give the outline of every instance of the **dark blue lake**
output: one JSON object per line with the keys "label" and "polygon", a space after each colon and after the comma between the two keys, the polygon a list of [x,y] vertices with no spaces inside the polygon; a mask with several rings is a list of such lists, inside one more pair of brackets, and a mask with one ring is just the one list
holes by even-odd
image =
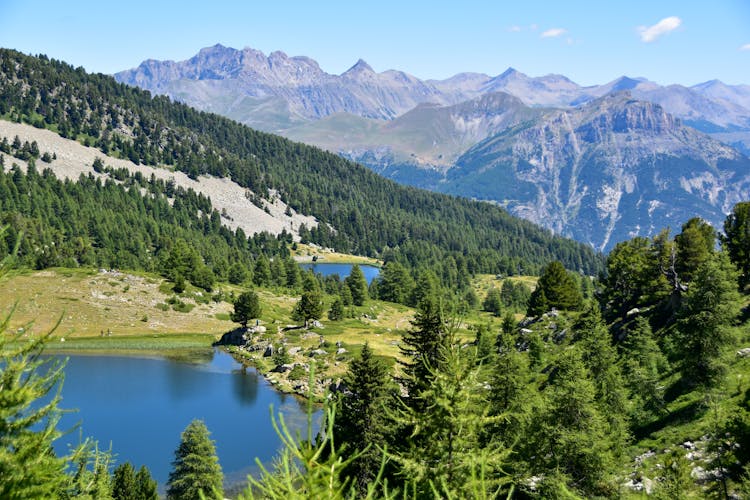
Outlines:
{"label": "dark blue lake", "polygon": [[[325,276],[336,274],[343,280],[344,278],[348,277],[351,271],[353,264],[333,263],[301,263],[300,266],[304,269],[312,269],[315,274],[319,273]],[[380,274],[380,268],[373,266],[360,264],[359,266],[363,273],[368,284],[368,285]]]}
{"label": "dark blue lake", "polygon": [[[79,411],[63,416],[59,429],[68,429],[81,421],[81,434],[98,441],[100,450],[112,447],[117,463],[129,461],[137,468],[144,463],[159,483],[162,492],[168,476],[181,433],[193,418],[204,420],[215,442],[226,483],[230,485],[243,482],[248,474],[257,472],[255,456],[268,466],[279,447],[280,442],[272,426],[269,409],[272,404],[275,413],[282,412],[286,423],[292,429],[306,430],[306,403],[276,391],[252,368],[244,368],[225,352],[217,350],[211,354],[207,353],[205,362],[197,364],[158,358],[151,359],[117,356],[71,355],[67,363],[60,407]],[[69,444],[79,443],[79,434],[77,430],[56,442],[56,452],[66,454]]]}

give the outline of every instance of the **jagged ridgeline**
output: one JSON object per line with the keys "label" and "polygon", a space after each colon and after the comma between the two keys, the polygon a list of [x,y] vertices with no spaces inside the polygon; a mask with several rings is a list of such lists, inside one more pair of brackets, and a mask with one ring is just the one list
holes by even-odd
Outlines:
{"label": "jagged ridgeline", "polygon": [[587,246],[559,237],[528,222],[513,217],[501,208],[487,204],[401,186],[333,154],[252,129],[222,117],[198,111],[163,97],[152,97],[150,93],[120,84],[109,76],[94,74],[42,56],[32,57],[6,49],[0,50],[0,115],[3,119],[25,122],[100,149],[105,154],[149,165],[167,165],[195,177],[205,174],[229,178],[263,197],[273,190],[295,211],[318,218],[318,227],[300,229],[301,238],[339,251],[371,256],[393,257],[413,268],[427,265],[439,271],[446,285],[457,284],[456,276],[467,276],[479,272],[536,272],[550,260],[560,260],[568,268],[594,274],[602,268],[602,257]]}

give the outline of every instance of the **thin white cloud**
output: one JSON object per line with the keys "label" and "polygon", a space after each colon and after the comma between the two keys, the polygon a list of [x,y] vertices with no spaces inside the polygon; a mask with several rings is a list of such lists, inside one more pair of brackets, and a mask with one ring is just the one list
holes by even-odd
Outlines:
{"label": "thin white cloud", "polygon": [[542,32],[540,36],[543,38],[549,38],[558,37],[567,33],[567,30],[562,28],[552,28]]}
{"label": "thin white cloud", "polygon": [[682,20],[678,17],[672,16],[663,19],[651,26],[641,26],[637,28],[639,34],[642,41],[646,43],[650,43],[662,36],[673,31],[681,26]]}
{"label": "thin white cloud", "polygon": [[518,32],[522,31],[522,28],[520,26],[514,25],[515,26],[510,26],[508,29],[509,32]]}
{"label": "thin white cloud", "polygon": [[740,47],[739,50],[744,51],[750,51],[750,43],[746,44],[745,44]]}

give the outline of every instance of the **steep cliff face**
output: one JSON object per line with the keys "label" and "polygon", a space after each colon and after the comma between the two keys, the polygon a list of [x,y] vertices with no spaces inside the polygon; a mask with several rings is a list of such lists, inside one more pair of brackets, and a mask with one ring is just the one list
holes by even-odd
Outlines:
{"label": "steep cliff face", "polygon": [[[119,81],[172,97],[199,108],[218,112],[265,130],[276,130],[301,121],[318,119],[337,113],[350,113],[358,116],[383,120],[391,119],[424,102],[451,103],[453,99],[433,86],[401,71],[386,71],[378,74],[365,62],[360,60],[342,75],[334,75],[324,72],[315,61],[307,57],[290,57],[278,51],[266,56],[261,52],[250,48],[239,50],[218,45],[201,50],[194,58],[179,62],[147,60],[136,68],[118,73],[114,76]],[[264,115],[265,121],[254,115],[271,106],[277,115]]]}
{"label": "steep cliff face", "polygon": [[651,235],[665,227],[676,228],[696,213],[718,226],[732,205],[747,196],[750,186],[750,160],[733,149],[683,124],[658,105],[635,100],[627,93],[618,93],[591,102],[581,108],[549,112],[534,123],[503,132],[482,142],[462,156],[448,174],[442,190],[456,194],[469,195],[502,203],[514,213],[602,249],[607,249],[615,242],[637,235]]}
{"label": "steep cliff face", "polygon": [[750,87],[712,81],[690,87],[678,85],[662,86],[642,78],[621,77],[602,85],[583,87],[561,75],[530,77],[512,68],[494,77],[477,73],[462,73],[444,80],[422,80],[401,71],[376,72],[362,59],[341,75],[326,74],[310,57],[289,57],[280,51],[267,55],[252,49],[236,50],[219,45],[201,50],[194,58],[179,62],[146,61],[137,68],[117,74],[118,80],[181,100],[198,108],[223,114],[254,127],[318,146],[362,163],[381,174],[399,182],[503,204],[515,213],[604,250],[630,236],[651,234],[668,225],[675,229],[690,216],[698,215],[718,225],[734,202],[750,197],[747,175],[750,150]]}

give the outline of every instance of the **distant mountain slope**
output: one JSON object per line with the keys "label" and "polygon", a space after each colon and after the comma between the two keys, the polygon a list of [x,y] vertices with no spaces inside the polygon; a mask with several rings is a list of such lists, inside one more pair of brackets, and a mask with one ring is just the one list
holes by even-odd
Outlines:
{"label": "distant mountain slope", "polygon": [[311,57],[290,57],[279,51],[268,55],[250,48],[239,50],[217,45],[201,50],[195,57],[180,62],[147,60],[136,68],[116,73],[116,80],[177,99],[200,109],[219,113],[263,130],[281,132],[300,124],[340,113],[380,120],[391,120],[424,103],[451,105],[496,92],[504,92],[515,96],[528,106],[549,107],[574,107],[612,92],[630,90],[635,97],[662,105],[666,110],[686,123],[746,151],[750,151],[750,85],[728,85],[715,80],[689,87],[678,85],[662,86],[642,78],[621,77],[606,84],[583,87],[560,74],[530,77],[512,68],[494,77],[478,73],[461,73],[444,80],[422,80],[401,71],[391,70],[376,74],[362,59],[342,75],[327,74]]}
{"label": "distant mountain slope", "polygon": [[[531,120],[540,114],[542,110],[525,106],[520,100],[506,93],[499,92],[489,94],[451,106],[442,106],[435,104],[422,104],[395,119],[385,122],[365,119],[346,114],[339,114],[289,129],[284,135],[299,141],[315,144],[354,160],[371,165],[377,161],[379,173],[400,180],[389,171],[389,165],[402,167],[406,165],[443,172],[452,166],[461,153],[485,138],[524,121]],[[374,155],[380,155],[380,160],[374,160]]]}
{"label": "distant mountain slope", "polygon": [[[274,52],[267,56],[253,48],[238,50],[218,45],[203,49],[193,58],[180,62],[147,60],[137,68],[115,74],[118,81],[170,96],[198,108],[217,112],[268,131],[280,130],[297,122],[320,118],[342,112],[373,119],[391,119],[424,102],[450,103],[450,98],[431,85],[401,71],[374,72],[368,64],[361,60],[341,75],[332,75],[324,72],[313,59],[305,57],[289,57],[282,52]],[[259,112],[263,120],[255,116]]]}
{"label": "distant mountain slope", "polygon": [[[713,176],[738,178],[744,158],[726,162],[707,158],[721,146],[701,135],[690,136],[687,125],[750,155],[750,87],[712,81],[690,87],[678,85],[663,86],[642,78],[620,77],[606,84],[584,87],[561,75],[530,77],[512,68],[494,77],[477,73],[462,73],[444,80],[421,81],[403,73],[389,71],[377,74],[362,60],[343,75],[328,75],[310,59],[274,53],[267,57],[251,48],[240,51],[219,46],[202,50],[196,57],[180,63],[147,61],[138,68],[117,74],[117,79],[157,92],[165,93],[203,109],[209,109],[264,129],[273,129],[290,138],[319,146],[365,165],[381,174],[405,184],[498,202],[519,215],[604,249],[632,234],[648,234],[653,224],[679,226],[687,213],[680,209],[646,210],[631,223],[624,220],[625,212],[611,212],[605,224],[601,210],[587,210],[576,201],[584,187],[590,196],[610,185],[609,174],[622,167],[618,153],[608,152],[629,148],[628,156],[643,169],[637,191],[646,186],[644,179],[665,174],[656,172],[669,162],[671,172],[683,169],[685,178],[692,178],[707,165]],[[611,111],[603,98],[624,91],[670,115],[671,127],[659,128],[659,121],[592,139],[583,152],[557,151],[553,167],[565,173],[568,164],[599,165],[573,187],[568,200],[554,191],[561,188],[540,179],[534,190],[509,190],[497,184],[511,177],[488,178],[498,164],[519,164],[529,160],[523,151],[511,148],[501,153],[489,145],[497,144],[497,137],[508,137],[523,142],[531,139],[517,135],[520,130],[534,130],[553,118],[593,116],[606,117]],[[719,181],[711,187],[693,186],[690,196],[705,197],[701,189],[718,191],[730,201],[750,196],[742,183],[733,186]],[[693,214],[717,222],[729,203],[710,197],[710,201],[695,204]],[[660,195],[642,194],[669,206],[669,190],[654,187]],[[674,152],[674,144],[693,141],[693,146]],[[629,137],[627,142],[609,141],[611,137]],[[684,190],[679,187],[673,194],[681,196]],[[741,157],[736,150],[725,155]]]}
{"label": "distant mountain slope", "polygon": [[692,216],[699,215],[718,227],[734,203],[746,199],[750,193],[750,160],[739,152],[681,123],[658,105],[636,100],[628,93],[619,93],[600,98],[576,109],[550,111],[534,122],[512,128],[485,140],[464,154],[449,171],[440,189],[447,192],[502,202],[513,213],[552,228],[557,232],[592,244],[595,248],[606,249],[616,242],[638,235],[652,235],[661,228],[670,226],[674,230]]}
{"label": "distant mountain slope", "polygon": [[229,178],[262,199],[277,197],[295,212],[317,218],[317,228],[298,227],[301,238],[342,252],[393,257],[414,268],[432,266],[445,285],[460,287],[476,272],[516,272],[520,267],[533,272],[552,259],[560,259],[570,268],[592,273],[602,268],[601,256],[585,246],[560,237],[487,204],[401,186],[339,156],[252,129],[216,115],[201,112],[122,84],[105,75],[90,75],[61,62],[27,56],[11,50],[0,50],[0,117],[53,129],[63,136],[87,143],[113,156],[124,157],[137,164],[162,165],[179,170],[196,179],[203,175]]}

